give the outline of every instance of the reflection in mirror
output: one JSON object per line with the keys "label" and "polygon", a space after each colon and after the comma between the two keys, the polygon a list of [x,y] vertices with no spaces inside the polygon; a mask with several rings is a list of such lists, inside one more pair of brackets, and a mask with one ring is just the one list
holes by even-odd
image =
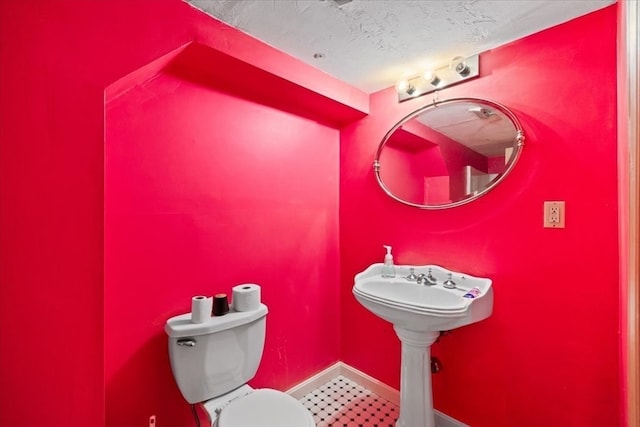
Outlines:
{"label": "reflection in mirror", "polygon": [[481,196],[503,179],[516,163],[523,145],[524,137],[522,129],[515,115],[503,105],[490,101],[472,98],[457,98],[433,103],[405,117],[388,132],[379,147],[374,164],[377,179],[384,191],[393,198],[405,204],[426,209],[439,209],[461,205]]}

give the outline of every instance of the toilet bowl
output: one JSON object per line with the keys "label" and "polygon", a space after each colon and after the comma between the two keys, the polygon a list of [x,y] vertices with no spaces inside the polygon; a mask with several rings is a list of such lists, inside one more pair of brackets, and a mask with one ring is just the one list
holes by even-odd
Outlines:
{"label": "toilet bowl", "polygon": [[251,390],[247,385],[246,395],[238,397],[220,407],[218,406],[219,402],[211,401],[205,402],[202,406],[212,422],[213,427],[315,427],[315,423],[311,414],[299,401],[287,394],[276,390],[268,389]]}
{"label": "toilet bowl", "polygon": [[188,403],[201,405],[208,416],[213,427],[314,427],[315,423],[311,414],[299,401],[280,391],[269,389],[253,389],[247,384],[256,374],[263,352],[266,328],[267,306],[261,304],[256,310],[240,312],[233,310],[223,316],[212,317],[203,323],[192,323],[190,313],[173,317],[166,322],[165,331],[169,337],[169,352],[173,376],[183,396]]}

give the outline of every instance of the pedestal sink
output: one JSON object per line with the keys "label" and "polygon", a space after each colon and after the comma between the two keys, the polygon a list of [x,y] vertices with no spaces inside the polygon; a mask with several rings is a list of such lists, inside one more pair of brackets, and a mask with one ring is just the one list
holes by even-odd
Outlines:
{"label": "pedestal sink", "polygon": [[[355,298],[367,309],[379,317],[393,324],[394,329],[402,344],[400,406],[400,416],[395,427],[435,427],[435,421],[431,388],[430,347],[442,332],[480,321],[490,316],[493,306],[493,292],[491,280],[448,270],[437,265],[413,266],[396,266],[396,278],[386,278],[381,276],[383,263],[372,265],[364,271],[356,275],[353,290]],[[476,296],[469,297],[470,293]]]}

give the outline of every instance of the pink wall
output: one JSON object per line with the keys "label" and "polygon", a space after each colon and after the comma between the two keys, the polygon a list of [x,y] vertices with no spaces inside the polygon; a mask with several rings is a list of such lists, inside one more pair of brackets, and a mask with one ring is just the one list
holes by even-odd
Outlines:
{"label": "pink wall", "polygon": [[[83,58],[70,50],[83,43],[70,39],[62,20],[52,19],[48,3],[36,8],[32,3],[1,0],[0,8],[0,426],[36,426],[44,423],[61,426],[101,425],[103,417],[103,342],[102,299],[103,203],[102,180],[103,171],[102,88],[82,76]],[[69,12],[61,2],[61,16]],[[74,14],[70,13],[65,19],[73,20]]]}
{"label": "pink wall", "polygon": [[[484,54],[482,78],[442,92],[441,97],[473,95],[497,100],[514,108],[524,123],[528,138],[521,166],[493,192],[470,205],[446,211],[424,212],[394,203],[377,189],[370,165],[378,142],[394,122],[429,100],[419,99],[397,105],[390,90],[371,97],[371,116],[340,131],[340,156],[337,152],[337,128],[360,117],[369,110],[367,95],[208,18],[180,0],[113,0],[105,3],[82,0],[0,1],[0,353],[0,425],[104,425],[139,425],[153,411],[164,425],[191,423],[184,403],[171,382],[162,325],[167,317],[188,309],[190,295],[226,290],[239,281],[260,281],[270,308],[266,357],[254,384],[284,388],[339,358],[396,387],[398,382],[399,346],[391,328],[357,306],[350,292],[354,274],[382,258],[381,243],[391,243],[399,263],[434,263],[494,278],[496,305],[492,319],[454,332],[435,348],[446,369],[435,380],[437,408],[474,426],[609,426],[618,416],[618,283],[616,225],[615,96],[615,81],[615,7]],[[146,83],[159,69],[144,68],[158,58],[193,41],[216,51],[211,57],[196,48],[182,58],[199,69],[213,63],[266,83],[251,93],[232,93],[228,79],[219,87],[208,84],[220,75],[183,76],[165,73]],[[542,200],[567,200],[567,229],[541,229]],[[105,122],[104,91],[117,81],[121,90],[145,82],[119,98],[110,90]],[[340,191],[340,253],[336,239],[338,187]],[[284,104],[270,88],[284,88],[290,102]],[[258,153],[270,162],[242,162]],[[460,404],[460,389],[473,396]],[[215,142],[203,136],[215,128]],[[297,297],[302,300],[297,309],[288,302]],[[241,171],[243,179],[223,179]],[[141,69],[144,75],[121,79]],[[598,280],[576,279],[580,273]],[[530,291],[544,281],[543,291]],[[29,316],[30,306],[42,311]],[[291,137],[298,130],[304,141]]]}
{"label": "pink wall", "polygon": [[[170,370],[163,324],[169,316],[189,311],[191,295],[230,292],[233,285],[255,281],[263,286],[263,300],[269,307],[266,348],[260,369],[252,385],[287,389],[339,359],[338,251],[338,170],[339,132],[306,119],[261,106],[167,74],[162,74],[108,103],[106,127],[105,256],[105,358],[108,425],[140,424],[153,412],[168,425],[188,425],[192,415],[176,389]],[[131,400],[131,392],[140,398]]]}
{"label": "pink wall", "polygon": [[[0,0],[0,133],[0,283],[0,376],[2,384],[0,426],[24,426],[46,424],[59,426],[104,425],[127,425],[143,425],[152,411],[163,425],[192,423],[169,374],[163,324],[167,317],[188,310],[190,295],[225,290],[244,280],[262,283],[271,310],[264,364],[254,384],[285,388],[338,359],[339,328],[337,285],[339,262],[337,248],[338,132],[330,127],[365,114],[369,98],[360,91],[215,21],[179,0],[135,0],[99,2],[80,0],[37,0],[26,2]],[[206,73],[198,83],[165,76],[118,99],[112,96],[152,77],[154,60],[195,40],[214,53],[191,48],[183,60],[203,59],[194,70],[213,64],[242,76],[249,75],[264,83],[245,101],[232,95],[228,77],[221,88],[201,85],[218,76]],[[215,150],[198,133],[216,125],[211,109],[222,108],[228,120],[218,130]],[[167,158],[160,150],[171,142],[190,144],[172,153],[176,169],[165,169]],[[288,99],[287,114],[268,107]],[[200,178],[221,180],[216,187],[197,184]],[[112,99],[105,124],[105,88]],[[109,135],[105,194],[105,132]],[[168,111],[152,101],[161,98],[175,109]],[[243,178],[230,180],[228,175],[239,172]],[[191,130],[192,139],[182,139]]]}
{"label": "pink wall", "polygon": [[423,152],[412,152],[399,148],[394,145],[387,145],[379,160],[387,167],[381,169],[380,174],[382,180],[387,187],[392,190],[395,195],[405,200],[418,201],[424,200],[424,169],[422,159],[424,156]]}
{"label": "pink wall", "polygon": [[[500,186],[474,203],[443,211],[423,211],[402,205],[385,196],[376,184],[370,162],[386,130],[410,111],[431,101],[429,96],[397,105],[392,88],[372,95],[370,116],[342,131],[341,162],[341,234],[342,360],[395,387],[399,386],[400,346],[391,326],[360,307],[351,294],[354,274],[383,258],[382,244],[393,244],[396,262],[403,264],[435,264],[493,279],[495,290],[494,314],[486,321],[453,331],[433,348],[445,367],[434,379],[435,407],[473,427],[606,426],[620,425],[618,326],[618,273],[616,164],[616,10],[614,6],[482,54],[482,78],[440,92],[440,99],[462,96],[484,97],[509,105],[522,120],[527,138],[520,164]],[[566,229],[543,229],[542,210],[544,200],[566,200]]]}

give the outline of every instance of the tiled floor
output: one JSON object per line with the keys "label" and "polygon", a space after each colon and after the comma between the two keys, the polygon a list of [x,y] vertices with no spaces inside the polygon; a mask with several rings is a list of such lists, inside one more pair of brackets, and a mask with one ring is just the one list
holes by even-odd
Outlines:
{"label": "tiled floor", "polygon": [[343,376],[339,376],[304,396],[300,401],[313,415],[317,427],[394,427],[399,414],[398,406],[380,397],[356,383]]}

